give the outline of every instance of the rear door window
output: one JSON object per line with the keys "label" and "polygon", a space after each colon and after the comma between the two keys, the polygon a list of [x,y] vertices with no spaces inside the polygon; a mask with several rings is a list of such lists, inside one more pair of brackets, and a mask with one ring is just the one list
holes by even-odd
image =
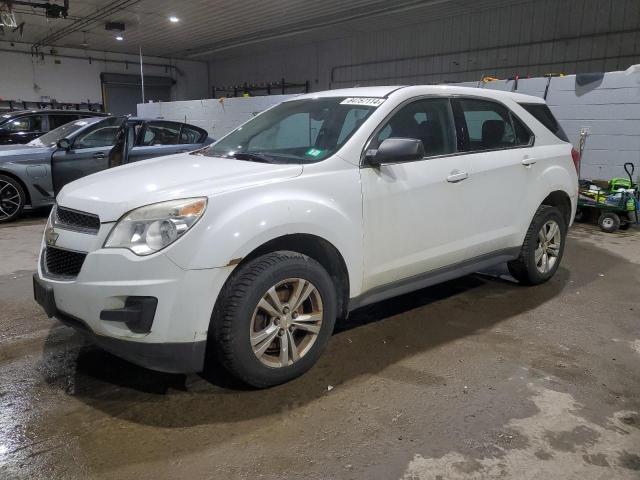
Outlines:
{"label": "rear door window", "polygon": [[168,145],[174,145],[179,143],[181,125],[179,123],[163,121],[154,121],[146,123],[142,139],[140,141],[140,145],[145,146]]}
{"label": "rear door window", "polygon": [[476,152],[486,150],[496,150],[529,146],[533,144],[534,137],[529,128],[504,105],[494,101],[475,98],[455,98],[453,102],[459,138],[459,146],[462,150]]}
{"label": "rear door window", "polygon": [[203,131],[195,127],[189,125],[183,124],[180,134],[180,144],[194,144],[201,143],[204,139]]}
{"label": "rear door window", "polygon": [[459,98],[454,100],[460,113],[457,120],[463,123],[462,128],[465,138],[464,150],[473,151],[491,150],[517,147],[518,143],[511,119],[510,111],[504,106],[498,103],[485,100],[469,98]]}
{"label": "rear door window", "polygon": [[511,113],[511,118],[516,138],[517,144],[522,146],[531,145],[533,140],[533,136],[529,129],[523,124],[524,123],[512,114]]}
{"label": "rear door window", "polygon": [[546,104],[531,104],[523,103],[519,104],[532,115],[557,137],[566,142],[570,142],[566,134]]}
{"label": "rear door window", "polygon": [[15,132],[38,132],[42,131],[42,115],[28,115],[26,116],[20,117],[9,122],[8,126],[10,131]]}

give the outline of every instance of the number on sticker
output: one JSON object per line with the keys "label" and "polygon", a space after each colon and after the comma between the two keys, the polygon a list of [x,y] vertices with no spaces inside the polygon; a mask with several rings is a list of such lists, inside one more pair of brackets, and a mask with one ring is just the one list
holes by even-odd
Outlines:
{"label": "number on sticker", "polygon": [[341,104],[352,105],[362,105],[378,107],[386,100],[383,98],[357,97],[350,97],[342,101]]}

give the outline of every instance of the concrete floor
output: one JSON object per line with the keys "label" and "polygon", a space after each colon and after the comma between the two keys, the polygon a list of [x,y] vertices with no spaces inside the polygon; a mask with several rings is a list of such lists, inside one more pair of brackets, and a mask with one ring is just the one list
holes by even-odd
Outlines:
{"label": "concrete floor", "polygon": [[319,365],[299,380],[265,391],[247,391],[214,370],[206,376],[162,374],[139,368],[86,344],[71,330],[47,318],[31,298],[31,275],[45,218],[36,214],[25,221],[0,228],[0,478],[168,478],[443,479],[458,478],[569,479],[640,478],[640,230],[607,235],[590,226],[578,226],[572,230],[561,270],[548,284],[526,289],[496,275],[474,275],[365,308],[339,327]]}

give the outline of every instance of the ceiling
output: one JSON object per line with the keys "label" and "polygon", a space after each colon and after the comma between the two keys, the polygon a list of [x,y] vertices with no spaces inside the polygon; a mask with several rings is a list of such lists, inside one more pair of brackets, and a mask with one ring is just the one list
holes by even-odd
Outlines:
{"label": "ceiling", "polygon": [[[14,6],[17,22],[25,22],[23,34],[6,30],[0,40],[26,43],[43,49],[53,47],[85,48],[93,50],[128,53],[137,53],[140,46],[146,55],[199,60],[210,60],[251,48],[266,48],[271,45],[283,46],[327,38],[336,38],[354,31],[369,31],[373,28],[388,28],[508,4],[519,3],[524,0],[230,0],[70,0],[69,16],[65,19],[46,19],[43,9],[26,6]],[[106,21],[125,22],[122,42],[115,39],[117,33],[105,30]],[[177,16],[179,20],[176,24],[169,21],[170,16]],[[62,4],[62,0],[48,0],[52,3]]]}

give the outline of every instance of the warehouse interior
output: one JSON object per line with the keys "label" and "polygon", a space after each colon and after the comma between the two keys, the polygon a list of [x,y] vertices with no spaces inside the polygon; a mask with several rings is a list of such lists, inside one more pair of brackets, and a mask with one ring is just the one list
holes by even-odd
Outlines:
{"label": "warehouse interior", "polygon": [[[0,472],[0,478],[216,478],[314,479],[637,478],[640,474],[640,68],[640,3],[636,0],[286,0],[187,0],[0,0]],[[220,338],[231,337],[225,295],[248,263],[276,250],[315,259],[338,293],[324,352],[303,376],[260,386],[230,372]],[[461,188],[498,169],[471,163],[469,182],[418,175],[435,194],[411,198],[408,170],[390,176],[393,186],[366,199],[368,174],[383,186],[386,163],[366,163],[384,148],[358,140],[358,133],[404,90],[419,87],[418,99],[447,94],[453,134],[449,161],[470,156],[472,133],[459,128],[462,97],[507,102],[515,145],[534,148],[514,173],[467,194]],[[66,241],[69,252],[89,255],[78,264],[77,280],[92,266],[100,272],[70,295],[99,322],[106,310],[95,310],[98,286],[107,292],[130,274],[109,244],[121,223],[136,222],[135,209],[187,199],[202,203],[176,204],[182,216],[157,236],[176,235],[177,244],[123,253],[132,266],[132,281],[105,304],[109,310],[134,311],[145,297],[155,301],[149,329],[137,331],[128,320],[101,331],[128,343],[173,328],[157,321],[166,298],[201,298],[214,291],[204,306],[172,307],[180,320],[205,310],[212,323],[188,334],[201,340],[204,371],[156,368],[158,351],[142,354],[152,365],[141,366],[135,353],[119,355],[87,318],[62,312],[77,277],[46,278],[49,261],[43,252]],[[433,262],[436,281],[382,295],[373,279],[407,261],[405,284],[418,275],[421,258],[409,250],[420,232],[440,238],[443,231],[464,232],[465,242],[478,233],[457,223],[481,224],[479,208],[511,213],[537,189],[533,182],[517,187],[524,167],[538,179],[569,164],[571,185],[566,204],[550,202],[569,176],[557,174],[541,206],[560,210],[563,236],[558,264],[542,284],[525,288],[512,264],[522,256],[537,217],[529,212],[514,256],[468,268],[457,276]],[[299,172],[291,160],[269,165],[260,149],[243,152],[238,132],[299,101],[328,101],[336,96],[363,109],[354,113],[352,131],[331,155],[312,143]],[[330,172],[321,168],[337,158],[350,165],[359,180],[325,187]],[[380,265],[366,266],[367,237],[383,239],[387,229],[397,235],[378,252]],[[306,234],[334,231],[338,242],[355,237],[363,243],[343,250],[325,239],[311,247]],[[208,253],[197,243],[188,243],[188,253],[172,253],[206,227],[216,244]],[[245,238],[290,218],[268,242]],[[84,222],[66,236],[60,209]],[[371,142],[396,110],[390,110],[362,141]],[[223,261],[215,264],[226,243],[245,242]],[[518,110],[523,104],[547,108],[544,118]],[[206,270],[229,270],[225,282],[206,278]],[[85,234],[96,235],[90,252],[79,247]],[[146,284],[162,287],[165,297],[145,294]],[[145,268],[145,258],[162,257],[164,264]],[[319,113],[307,113],[308,127],[324,119]],[[424,135],[416,159],[429,157]],[[531,139],[519,145],[518,121]],[[564,158],[544,141],[566,145]],[[287,303],[281,321],[294,330]],[[113,255],[101,264],[91,256],[102,251]],[[336,189],[310,207],[323,188]],[[280,203],[286,211],[256,214]],[[192,280],[175,280],[171,274],[188,272]],[[58,301],[44,300],[44,283]],[[232,157],[243,169],[226,172]],[[501,231],[522,220],[508,217]],[[352,184],[356,197],[340,197]],[[316,217],[324,206],[337,214]],[[313,303],[331,310],[326,297]],[[195,185],[209,193],[188,194]],[[249,290],[236,303],[251,302]],[[202,257],[202,265],[180,262]],[[104,213],[90,211],[104,201]],[[307,172],[318,180],[303,184]],[[458,189],[451,197],[442,185]]]}

